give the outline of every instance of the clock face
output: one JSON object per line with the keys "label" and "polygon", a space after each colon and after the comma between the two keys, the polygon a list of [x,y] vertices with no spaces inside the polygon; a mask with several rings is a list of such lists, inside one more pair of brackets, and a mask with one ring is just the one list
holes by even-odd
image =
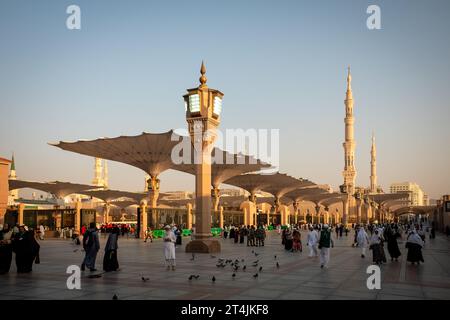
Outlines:
{"label": "clock face", "polygon": [[222,98],[218,97],[216,97],[215,96],[214,101],[213,113],[217,115],[217,116],[221,116],[220,115],[222,108]]}
{"label": "clock face", "polygon": [[194,94],[189,96],[189,109],[191,113],[198,112],[200,112],[200,101],[199,94]]}

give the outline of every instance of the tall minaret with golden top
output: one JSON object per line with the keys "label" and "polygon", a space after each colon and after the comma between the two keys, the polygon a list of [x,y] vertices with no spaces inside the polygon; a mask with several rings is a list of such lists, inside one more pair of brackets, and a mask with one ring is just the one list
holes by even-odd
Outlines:
{"label": "tall minaret with golden top", "polygon": [[353,98],[351,84],[352,76],[351,78],[350,67],[348,67],[347,84],[346,98],[344,102],[346,114],[344,121],[345,125],[345,142],[343,143],[344,151],[344,169],[342,173],[343,174],[344,182],[341,186],[341,192],[347,194],[347,198],[344,202],[344,210],[342,218],[344,226],[348,224],[350,220],[354,220],[355,216],[356,202],[354,197],[355,193],[355,182],[356,178],[355,159],[355,150],[356,144],[354,138],[354,128],[353,105]]}
{"label": "tall minaret with golden top", "polygon": [[377,183],[377,177],[376,158],[376,149],[375,138],[374,134],[372,134],[372,138],[371,155],[371,166],[370,185],[370,193],[376,193],[378,192]]}
{"label": "tall minaret with golden top", "polygon": [[352,79],[349,66],[348,70],[346,100],[345,98],[346,115],[344,120],[345,124],[345,142],[343,143],[345,160],[345,164],[343,174],[344,180],[344,184],[345,192],[350,195],[353,195],[355,191],[355,181],[356,177],[355,160],[355,150],[356,144],[354,138],[354,128],[353,105],[353,100],[351,84]]}

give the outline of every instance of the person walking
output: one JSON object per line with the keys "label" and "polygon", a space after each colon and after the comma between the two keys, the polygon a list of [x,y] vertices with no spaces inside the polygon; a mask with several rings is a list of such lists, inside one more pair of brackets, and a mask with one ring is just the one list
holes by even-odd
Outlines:
{"label": "person walking", "polygon": [[412,263],[413,266],[417,261],[418,266],[419,264],[420,266],[420,262],[424,262],[424,259],[422,254],[422,250],[424,243],[421,238],[417,233],[417,232],[414,228],[410,233],[407,238],[406,248],[408,249],[407,257],[407,261]]}
{"label": "person walking", "polygon": [[285,233],[285,250],[288,251],[293,251],[293,236],[291,230],[288,228],[286,228]]}
{"label": "person walking", "polygon": [[259,225],[258,229],[256,231],[256,246],[264,246],[264,242],[266,234],[265,231],[264,227],[261,225]]}
{"label": "person walking", "polygon": [[153,242],[153,230],[152,232],[151,227],[147,227],[146,231],[145,232],[145,238],[144,242],[147,242],[148,239],[150,239],[150,242]]}
{"label": "person walking", "polygon": [[117,226],[113,226],[113,227],[107,241],[105,248],[105,252],[103,262],[103,270],[106,272],[117,271],[119,268],[118,258],[117,254],[118,246],[118,240],[120,232],[120,230]]}
{"label": "person walking", "polygon": [[26,230],[24,225],[19,225],[19,232],[15,234],[12,243],[13,247],[13,251],[15,254],[15,258],[17,270],[18,273],[28,273],[32,271],[32,268],[31,268],[33,260],[32,245],[32,240],[29,232]]}
{"label": "person walking", "polygon": [[397,242],[397,238],[402,236],[399,233],[389,226],[388,226],[385,231],[384,237],[387,242],[387,248],[392,261],[398,261],[398,257],[402,256]]}
{"label": "person walking", "polygon": [[386,262],[386,260],[383,253],[384,249],[382,245],[382,239],[380,235],[379,234],[379,230],[375,229],[373,234],[370,240],[370,250],[372,250],[373,258],[373,263],[380,265],[384,262]]}
{"label": "person walking", "polygon": [[302,252],[302,245],[301,238],[301,234],[299,230],[300,229],[294,228],[292,235],[293,237],[293,249],[292,247],[293,252]]}
{"label": "person walking", "polygon": [[323,268],[328,268],[328,264],[330,259],[330,247],[332,248],[334,247],[334,243],[332,239],[331,238],[331,232],[330,232],[328,224],[324,224],[320,233],[319,244],[318,248],[320,249],[320,267]]}
{"label": "person walking", "polygon": [[244,227],[246,226],[242,226],[239,232],[240,239],[239,243],[242,244],[244,243],[244,240],[247,233],[247,228]]}
{"label": "person walking", "polygon": [[223,233],[223,237],[225,240],[228,236],[229,231],[229,227],[230,226],[226,225],[225,224]]}
{"label": "person walking", "polygon": [[39,227],[39,236],[40,240],[44,240],[45,233],[45,229],[43,225],[41,224]]}
{"label": "person walking", "polygon": [[182,244],[182,230],[178,225],[174,233],[176,237],[176,246],[181,246]]}
{"label": "person walking", "polygon": [[9,272],[12,260],[12,254],[13,250],[12,246],[12,242],[11,240],[13,235],[13,231],[10,229],[8,224],[5,224],[0,232],[0,274],[4,274]]}
{"label": "person walking", "polygon": [[97,232],[95,222],[91,222],[88,230],[84,233],[83,240],[83,247],[85,251],[85,257],[81,266],[81,270],[84,271],[87,266],[91,272],[98,271],[95,269],[95,265],[97,254],[100,248],[99,238]]}
{"label": "person walking", "polygon": [[307,245],[309,248],[309,257],[317,257],[318,255],[317,242],[318,244],[319,239],[319,235],[316,229],[314,229],[311,225],[309,228],[309,232],[307,236]]}
{"label": "person walking", "polygon": [[171,228],[169,225],[166,225],[164,229],[165,229],[165,234],[163,238],[164,244],[164,252],[167,269],[168,270],[173,269],[171,270],[175,271],[176,262],[175,249],[176,237]]}
{"label": "person walking", "polygon": [[359,248],[361,248],[361,258],[365,258],[366,252],[366,250],[369,244],[369,237],[364,227],[365,226],[361,226],[360,225],[359,230],[357,233],[356,241]]}

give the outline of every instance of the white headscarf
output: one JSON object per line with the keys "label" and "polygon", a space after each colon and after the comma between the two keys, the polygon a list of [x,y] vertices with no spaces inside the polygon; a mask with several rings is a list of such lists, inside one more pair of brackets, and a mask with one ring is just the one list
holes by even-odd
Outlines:
{"label": "white headscarf", "polygon": [[381,238],[378,230],[377,229],[378,233],[377,235],[375,232],[374,232],[370,240],[370,244],[372,245],[373,244],[380,244],[381,242]]}
{"label": "white headscarf", "polygon": [[357,235],[357,242],[360,244],[367,242],[368,238],[368,236],[364,228],[365,227],[360,227],[360,228]]}
{"label": "white headscarf", "polygon": [[424,244],[420,236],[417,234],[416,230],[412,230],[407,239],[407,243],[412,243],[420,245],[422,248]]}

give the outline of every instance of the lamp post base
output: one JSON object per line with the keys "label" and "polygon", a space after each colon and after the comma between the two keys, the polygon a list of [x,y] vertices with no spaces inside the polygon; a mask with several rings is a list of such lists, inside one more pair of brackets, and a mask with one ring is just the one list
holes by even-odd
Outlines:
{"label": "lamp post base", "polygon": [[221,246],[219,241],[218,240],[210,239],[196,239],[198,240],[193,240],[186,245],[186,252],[189,253],[219,253],[221,250]]}

